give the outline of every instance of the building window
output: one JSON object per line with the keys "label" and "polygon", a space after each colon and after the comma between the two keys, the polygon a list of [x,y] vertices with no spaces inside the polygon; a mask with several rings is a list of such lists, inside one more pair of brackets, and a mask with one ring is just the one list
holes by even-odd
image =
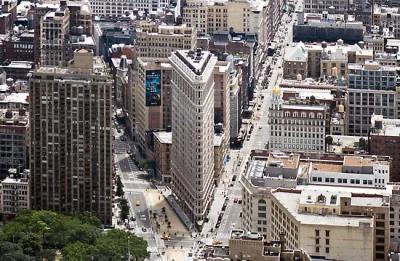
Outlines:
{"label": "building window", "polygon": [[316,253],[319,253],[319,247],[316,247]]}
{"label": "building window", "polygon": [[328,230],[325,231],[326,237],[329,237],[330,235],[330,231]]}
{"label": "building window", "polygon": [[326,245],[329,245],[330,241],[329,239],[326,239]]}
{"label": "building window", "polygon": [[319,238],[317,238],[316,241],[316,245],[319,245],[320,243]]}
{"label": "building window", "polygon": [[317,238],[318,237],[320,236],[320,230],[315,230],[315,234]]}
{"label": "building window", "polygon": [[326,247],[325,250],[326,253],[329,253],[329,247]]}

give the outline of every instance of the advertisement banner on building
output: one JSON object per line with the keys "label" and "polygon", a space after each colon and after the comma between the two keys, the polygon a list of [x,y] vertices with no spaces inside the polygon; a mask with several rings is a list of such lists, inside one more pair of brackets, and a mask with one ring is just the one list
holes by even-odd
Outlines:
{"label": "advertisement banner on building", "polygon": [[146,84],[145,82],[146,88],[146,105],[147,107],[154,106],[161,106],[161,70],[150,70],[146,71]]}

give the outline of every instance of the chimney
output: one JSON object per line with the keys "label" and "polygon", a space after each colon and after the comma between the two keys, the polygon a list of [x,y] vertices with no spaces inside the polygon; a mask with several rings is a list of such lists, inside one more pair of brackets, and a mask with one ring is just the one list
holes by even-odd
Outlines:
{"label": "chimney", "polygon": [[285,237],[285,233],[283,232],[281,232],[280,235],[281,251],[281,253],[285,251],[285,239],[286,241]]}

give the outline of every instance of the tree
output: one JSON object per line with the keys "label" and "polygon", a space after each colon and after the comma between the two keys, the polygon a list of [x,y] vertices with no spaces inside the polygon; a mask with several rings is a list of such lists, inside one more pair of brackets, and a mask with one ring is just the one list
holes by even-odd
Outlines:
{"label": "tree", "polygon": [[120,213],[120,218],[123,220],[127,219],[129,215],[130,209],[129,205],[127,200],[124,199],[120,201],[121,212]]}
{"label": "tree", "polygon": [[33,256],[39,256],[39,254],[42,249],[42,239],[40,236],[40,235],[33,233],[28,233],[19,241],[19,245],[20,245],[23,251],[26,255]]}
{"label": "tree", "polygon": [[90,260],[94,253],[95,247],[91,245],[80,242],[76,242],[74,243],[69,245],[64,248],[63,249],[63,261],[85,261]]}
{"label": "tree", "polygon": [[40,260],[53,261],[55,260],[56,256],[56,250],[54,249],[42,249],[42,251],[40,253]]}
{"label": "tree", "polygon": [[168,228],[171,228],[171,222],[168,222]]}
{"label": "tree", "polygon": [[89,224],[81,224],[79,225],[73,229],[69,230],[66,235],[67,237],[68,242],[73,243],[78,241],[83,243],[90,244],[94,244],[97,239],[101,236],[101,234],[100,230],[96,227]]}
{"label": "tree", "polygon": [[10,242],[0,241],[0,260],[15,261],[32,261],[36,260],[34,258],[24,254],[21,247],[17,244],[12,243]]}
{"label": "tree", "polygon": [[101,220],[97,217],[91,214],[90,212],[86,211],[81,212],[79,211],[75,211],[72,216],[73,217],[74,217],[81,221],[82,223],[91,225],[92,226],[99,227],[100,229],[101,225]]}
{"label": "tree", "polygon": [[118,175],[117,180],[116,184],[117,182],[116,196],[121,197],[124,195],[123,187],[124,187],[121,180],[119,176]]}

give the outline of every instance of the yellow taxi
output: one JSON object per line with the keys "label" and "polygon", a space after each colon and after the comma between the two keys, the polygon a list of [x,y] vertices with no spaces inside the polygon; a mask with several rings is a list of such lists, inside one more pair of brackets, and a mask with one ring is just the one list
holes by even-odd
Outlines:
{"label": "yellow taxi", "polygon": [[140,201],[136,201],[136,206],[140,206]]}

